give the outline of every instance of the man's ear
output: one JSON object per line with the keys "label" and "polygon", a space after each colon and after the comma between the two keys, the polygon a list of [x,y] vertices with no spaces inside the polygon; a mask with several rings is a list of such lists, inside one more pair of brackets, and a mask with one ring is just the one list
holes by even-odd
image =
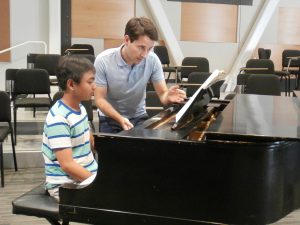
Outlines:
{"label": "man's ear", "polygon": [[129,36],[128,35],[124,35],[124,42],[125,44],[129,44],[131,42]]}

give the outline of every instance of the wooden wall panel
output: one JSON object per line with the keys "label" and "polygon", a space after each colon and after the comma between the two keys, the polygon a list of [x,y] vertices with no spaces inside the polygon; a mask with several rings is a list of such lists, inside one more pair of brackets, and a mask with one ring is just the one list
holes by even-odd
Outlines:
{"label": "wooden wall panel", "polygon": [[199,3],[182,3],[181,14],[181,40],[184,41],[214,42],[237,42],[237,31],[238,11],[238,7],[234,5],[230,5]]}
{"label": "wooden wall panel", "polygon": [[124,29],[126,24],[129,19],[135,15],[135,0],[72,0],[72,37],[79,38],[99,38],[118,39],[123,37],[124,33]]}
{"label": "wooden wall panel", "polygon": [[[2,50],[10,47],[10,15],[9,0],[1,0],[0,3],[0,50]],[[8,52],[6,53],[0,54],[0,60],[1,62],[5,62],[10,61],[10,52]]]}
{"label": "wooden wall panel", "polygon": [[300,25],[299,20],[300,22],[300,16],[299,9],[297,8],[288,8],[283,7],[279,8],[279,13],[278,34],[278,42],[284,44],[290,44],[299,45],[300,43]]}
{"label": "wooden wall panel", "polygon": [[[124,39],[104,39],[104,49],[115,48],[120,46],[124,41]],[[160,40],[156,43],[159,45],[165,45],[165,44],[164,40]]]}
{"label": "wooden wall panel", "polygon": [[114,48],[118,47],[123,43],[124,39],[104,39],[104,49]]}

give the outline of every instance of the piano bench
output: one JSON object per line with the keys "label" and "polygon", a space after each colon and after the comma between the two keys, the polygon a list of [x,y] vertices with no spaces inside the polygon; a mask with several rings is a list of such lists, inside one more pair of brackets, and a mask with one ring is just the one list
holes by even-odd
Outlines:
{"label": "piano bench", "polygon": [[42,183],[36,187],[17,198],[12,202],[13,210],[13,214],[18,214],[30,216],[34,216],[44,218],[53,225],[61,225],[59,224],[67,225],[68,223],[69,222],[64,222],[60,223],[59,210],[59,203],[53,198],[48,195],[47,194]]}

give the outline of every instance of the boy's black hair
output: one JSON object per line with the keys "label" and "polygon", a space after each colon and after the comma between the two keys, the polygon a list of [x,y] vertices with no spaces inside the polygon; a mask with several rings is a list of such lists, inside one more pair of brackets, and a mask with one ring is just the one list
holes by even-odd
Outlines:
{"label": "boy's black hair", "polygon": [[59,87],[64,91],[66,90],[67,81],[70,79],[74,81],[75,83],[79,84],[84,73],[91,71],[95,74],[95,69],[93,63],[92,65],[91,61],[84,57],[80,56],[74,56],[70,55],[72,56],[67,56],[61,57],[58,67],[57,72],[57,78]]}

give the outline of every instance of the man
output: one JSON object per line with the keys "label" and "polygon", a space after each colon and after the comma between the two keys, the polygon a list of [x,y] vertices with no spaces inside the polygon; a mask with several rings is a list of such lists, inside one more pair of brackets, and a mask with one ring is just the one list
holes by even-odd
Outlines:
{"label": "man", "polygon": [[100,132],[116,133],[121,131],[130,129],[144,122],[148,117],[145,108],[145,93],[147,84],[150,79],[158,96],[162,104],[166,105],[172,103],[182,103],[186,97],[185,92],[180,90],[178,86],[174,86],[168,89],[166,85],[160,61],[156,55],[152,50],[156,41],[158,40],[158,33],[153,23],[148,18],[140,17],[131,19],[126,23],[124,38],[124,43],[118,48],[109,49],[99,54],[95,61],[96,76],[95,103],[99,109],[100,127]]}

